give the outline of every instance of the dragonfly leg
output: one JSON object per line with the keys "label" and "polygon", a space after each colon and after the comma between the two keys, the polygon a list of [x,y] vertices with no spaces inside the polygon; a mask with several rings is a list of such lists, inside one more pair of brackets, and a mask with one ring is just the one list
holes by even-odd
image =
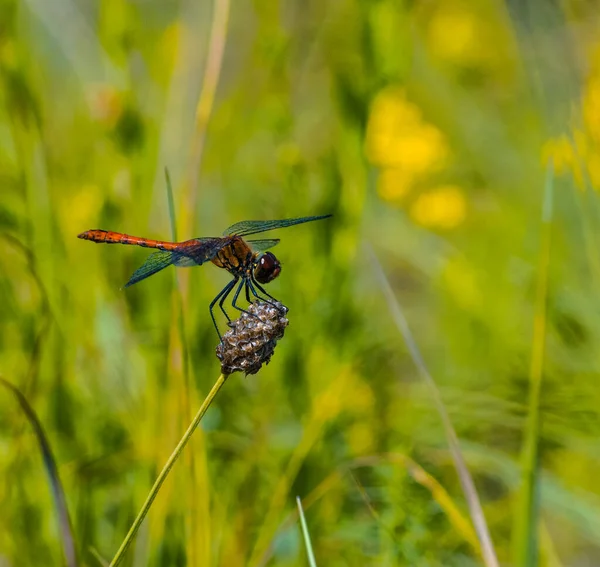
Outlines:
{"label": "dragonfly leg", "polygon": [[236,309],[242,312],[247,313],[256,317],[258,317],[257,316],[240,307],[237,303],[238,298],[242,288],[247,281],[248,280],[243,279],[242,280],[237,288],[232,301],[232,306]]}
{"label": "dragonfly leg", "polygon": [[250,290],[255,298],[259,300],[261,300],[260,296],[257,293],[253,286],[251,281],[249,280],[248,279],[245,283],[246,287],[246,294]]}
{"label": "dragonfly leg", "polygon": [[229,323],[231,322],[231,319],[226,311],[223,306],[224,302],[237,282],[237,279],[234,279],[226,286],[225,291],[221,292],[220,296],[219,307],[223,313],[226,317]]}
{"label": "dragonfly leg", "polygon": [[[231,291],[237,281],[238,280],[234,279],[229,282],[219,293],[213,300],[209,306],[209,309],[213,324],[221,341],[222,341],[222,336],[217,325],[213,310],[214,306],[221,297],[224,296],[226,297]],[[229,317],[227,316],[227,317],[229,321]]]}
{"label": "dragonfly leg", "polygon": [[254,286],[258,287],[260,291],[275,301],[278,301],[267,293],[262,288],[253,278],[245,283],[248,289],[249,288],[253,295],[259,300],[268,303],[277,309],[277,305],[271,301],[259,295]]}
{"label": "dragonfly leg", "polygon": [[273,302],[265,299],[264,298],[260,298],[254,289],[255,285],[261,293],[269,298],[275,302],[278,302],[278,300],[272,296],[258,283],[254,277],[252,277],[251,280],[251,284],[253,284],[253,287],[251,289],[253,293],[256,297],[265,301],[273,305]]}

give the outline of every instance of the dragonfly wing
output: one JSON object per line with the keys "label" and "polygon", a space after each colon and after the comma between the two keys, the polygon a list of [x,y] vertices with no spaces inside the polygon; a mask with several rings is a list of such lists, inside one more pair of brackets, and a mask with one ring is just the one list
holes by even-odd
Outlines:
{"label": "dragonfly wing", "polygon": [[332,214],[318,216],[304,217],[292,219],[257,221],[245,221],[239,222],[229,227],[224,233],[226,235],[231,235],[246,236],[263,232],[270,230],[277,229],[331,217]]}
{"label": "dragonfly wing", "polygon": [[173,253],[168,251],[159,251],[150,255],[141,267],[136,270],[124,287],[128,287],[152,275],[174,263],[175,258]]}
{"label": "dragonfly wing", "polygon": [[206,238],[199,238],[193,239],[180,243],[174,253],[178,257],[174,260],[174,264],[178,266],[189,266],[200,265],[213,259],[222,247],[225,239],[216,237],[208,237]]}
{"label": "dragonfly wing", "polygon": [[263,252],[273,247],[279,243],[281,239],[264,239],[260,240],[249,240],[247,241],[255,252]]}
{"label": "dragonfly wing", "polygon": [[212,259],[220,249],[223,239],[219,238],[198,238],[179,243],[176,250],[170,251],[159,251],[150,255],[142,266],[134,272],[130,279],[124,287],[128,287],[154,274],[170,265],[174,265],[178,267],[188,267],[200,265]]}

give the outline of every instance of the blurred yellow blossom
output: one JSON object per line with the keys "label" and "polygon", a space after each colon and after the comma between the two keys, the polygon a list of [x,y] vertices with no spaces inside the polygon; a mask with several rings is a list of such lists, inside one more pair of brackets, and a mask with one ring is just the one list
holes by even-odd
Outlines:
{"label": "blurred yellow blossom", "polygon": [[378,192],[380,197],[384,200],[390,202],[398,202],[403,199],[410,189],[413,181],[413,176],[407,173],[405,170],[396,168],[387,168],[380,172],[378,183]]}
{"label": "blurred yellow blossom", "polygon": [[422,194],[416,199],[411,208],[410,213],[413,219],[418,223],[426,227],[447,229],[452,228],[462,223],[466,215],[466,203],[463,192],[459,187],[449,185],[440,187]]}
{"label": "blurred yellow blossom", "polygon": [[456,64],[472,64],[483,63],[493,56],[495,47],[489,40],[489,32],[487,22],[473,11],[472,4],[459,2],[440,2],[430,22],[428,31],[429,43],[433,52],[439,57]]}
{"label": "blurred yellow blossom", "polygon": [[550,139],[544,144],[541,154],[542,162],[546,164],[550,158],[553,162],[555,171],[558,175],[571,174],[577,186],[583,188],[588,179],[594,188],[600,188],[600,48],[596,47],[590,58],[591,73],[587,80],[581,101],[581,108],[583,120],[583,127],[572,131],[571,135],[564,135]]}
{"label": "blurred yellow blossom", "polygon": [[436,128],[430,125],[422,125],[421,127],[411,132],[406,132],[395,140],[395,159],[390,162],[395,166],[404,168],[412,172],[417,175],[423,175],[441,166],[446,155],[447,151],[444,139],[440,131]]}
{"label": "blurred yellow blossom", "polygon": [[589,157],[587,166],[590,179],[592,185],[596,188],[600,188],[600,154],[598,151],[594,151]]}
{"label": "blurred yellow blossom", "polygon": [[375,165],[401,168],[414,175],[423,175],[442,166],[448,152],[447,145],[443,134],[435,127],[425,122],[418,107],[407,100],[404,91],[398,88],[390,88],[382,91],[375,99],[372,105],[367,130],[365,150],[368,159]]}
{"label": "blurred yellow blossom", "polygon": [[[449,151],[445,136],[437,127],[425,121],[419,108],[407,99],[405,91],[398,87],[390,87],[380,92],[374,100],[371,107],[365,145],[366,156],[373,164],[382,168],[377,185],[378,194],[385,201],[392,203],[401,203],[414,187],[442,168],[446,163]],[[462,222],[466,213],[465,201],[461,190],[454,187],[443,187],[424,195],[419,196],[413,204],[411,213],[414,219],[425,226],[450,228]]]}
{"label": "blurred yellow blossom", "polygon": [[584,185],[585,177],[583,169],[585,166],[585,157],[588,152],[587,145],[583,133],[577,133],[574,138],[576,147],[574,147],[573,142],[565,135],[548,140],[544,145],[542,149],[542,162],[544,165],[552,158],[554,170],[558,175],[562,175],[566,173],[571,172],[577,185],[581,187]]}

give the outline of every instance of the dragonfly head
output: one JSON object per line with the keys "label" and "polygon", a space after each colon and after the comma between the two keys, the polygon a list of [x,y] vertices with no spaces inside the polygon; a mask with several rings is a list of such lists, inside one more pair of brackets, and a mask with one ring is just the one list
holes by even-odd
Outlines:
{"label": "dragonfly head", "polygon": [[257,282],[264,284],[268,283],[277,278],[281,271],[281,265],[275,256],[270,252],[266,252],[259,257],[254,268],[254,276]]}

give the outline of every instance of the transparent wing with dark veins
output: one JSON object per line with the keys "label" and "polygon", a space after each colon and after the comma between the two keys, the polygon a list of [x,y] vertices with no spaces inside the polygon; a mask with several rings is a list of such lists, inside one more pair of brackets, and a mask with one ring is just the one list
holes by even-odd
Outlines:
{"label": "transparent wing with dark veins", "polygon": [[[186,266],[201,265],[206,262],[212,260],[223,246],[226,240],[218,237],[205,237],[192,239],[178,244],[177,248],[175,251],[179,258],[178,263],[174,262],[177,266]],[[192,262],[188,263],[183,258],[186,258]]]}
{"label": "transparent wing with dark veins", "polygon": [[179,244],[176,250],[171,251],[163,250],[156,252],[150,255],[141,267],[136,270],[124,287],[128,287],[154,274],[171,265],[179,267],[188,267],[200,265],[212,259],[220,249],[223,239],[219,238],[199,238],[186,241]]}
{"label": "transparent wing with dark veins", "polygon": [[173,263],[173,253],[168,251],[159,251],[150,255],[141,267],[136,270],[125,285],[124,287],[128,287],[152,275],[165,268]]}
{"label": "transparent wing with dark veins", "polygon": [[304,217],[292,219],[257,221],[245,221],[239,222],[229,227],[224,233],[226,235],[246,236],[272,230],[323,219],[331,217],[333,215],[329,214],[327,215]]}
{"label": "transparent wing with dark veins", "polygon": [[261,240],[247,240],[251,247],[253,251],[258,252],[264,252],[277,245],[280,241],[280,239],[263,239]]}

